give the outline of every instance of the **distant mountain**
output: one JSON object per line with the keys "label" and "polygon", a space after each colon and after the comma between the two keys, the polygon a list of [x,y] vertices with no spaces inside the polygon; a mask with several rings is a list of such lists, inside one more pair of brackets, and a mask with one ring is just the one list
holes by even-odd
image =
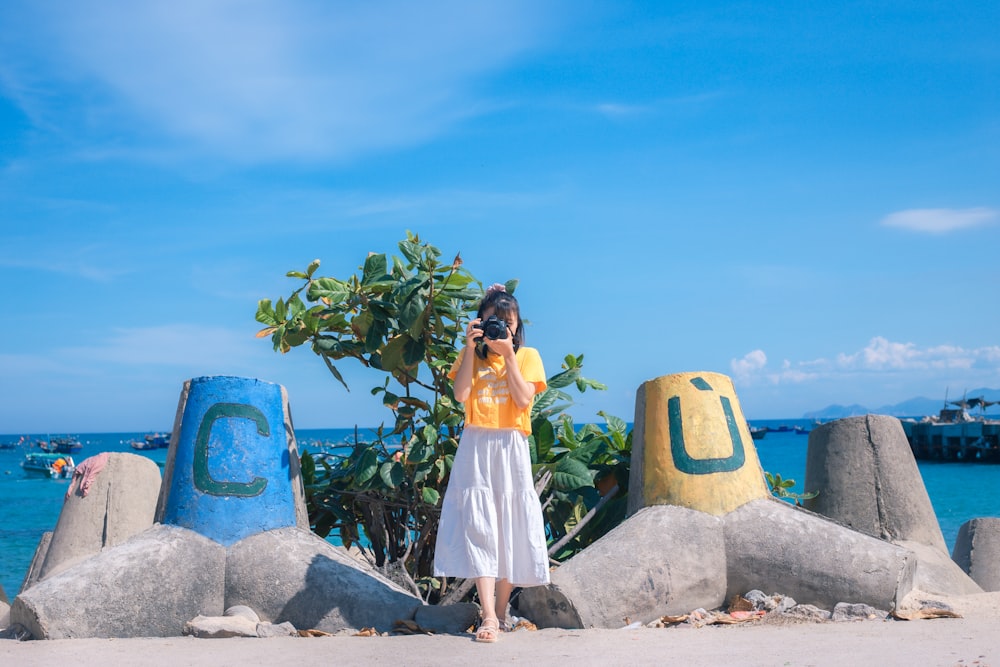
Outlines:
{"label": "distant mountain", "polygon": [[[868,414],[880,414],[901,417],[917,417],[925,415],[936,415],[945,404],[945,398],[931,399],[923,397],[915,397],[894,405],[886,405],[873,409],[858,404],[854,404],[846,406],[834,404],[820,410],[805,413],[802,418],[824,420],[837,419]],[[979,388],[974,390],[970,390],[961,395],[949,395],[948,402],[967,400],[974,398],[981,398],[986,401],[995,401],[1000,402],[1000,389]],[[984,414],[992,416],[1000,416],[1000,404],[988,407]],[[970,409],[971,414],[975,415],[980,414],[979,408]]]}

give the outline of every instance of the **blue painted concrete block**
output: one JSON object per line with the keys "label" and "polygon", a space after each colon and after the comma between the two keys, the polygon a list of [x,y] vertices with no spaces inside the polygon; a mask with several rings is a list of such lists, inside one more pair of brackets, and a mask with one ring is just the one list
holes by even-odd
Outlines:
{"label": "blue painted concrete block", "polygon": [[282,391],[280,385],[249,378],[214,376],[191,379],[176,447],[171,453],[169,487],[161,523],[185,527],[227,546],[258,532],[297,525]]}

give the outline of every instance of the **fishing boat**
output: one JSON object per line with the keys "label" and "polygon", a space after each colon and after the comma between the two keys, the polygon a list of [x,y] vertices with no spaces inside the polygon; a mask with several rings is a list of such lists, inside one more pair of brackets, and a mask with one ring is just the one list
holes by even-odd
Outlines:
{"label": "fishing boat", "polygon": [[54,437],[47,441],[40,441],[36,444],[42,451],[50,453],[68,454],[80,451],[84,445],[78,439],[70,437]]}
{"label": "fishing boat", "polygon": [[760,427],[750,426],[749,429],[751,436],[753,440],[760,440],[766,436],[770,429],[767,427]]}
{"label": "fishing boat", "polygon": [[72,476],[75,469],[75,464],[71,456],[55,453],[46,452],[44,453],[31,453],[27,454],[21,464],[26,475],[68,479]]}
{"label": "fishing boat", "polygon": [[136,450],[151,450],[169,447],[171,434],[154,433],[145,435],[142,441],[130,441],[130,446]]}

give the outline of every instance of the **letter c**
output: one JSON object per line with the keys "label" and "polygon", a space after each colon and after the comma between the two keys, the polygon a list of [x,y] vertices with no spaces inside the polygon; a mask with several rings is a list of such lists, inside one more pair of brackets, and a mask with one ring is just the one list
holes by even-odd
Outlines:
{"label": "letter c", "polygon": [[230,403],[216,403],[208,409],[200,424],[195,444],[193,471],[194,484],[197,489],[207,494],[215,496],[228,496],[253,497],[262,494],[268,483],[266,478],[256,477],[249,483],[230,481],[219,481],[212,478],[208,468],[210,434],[215,421],[224,418],[232,418],[247,419],[255,422],[258,434],[267,438],[270,434],[269,426],[265,416],[259,409],[251,405]]}

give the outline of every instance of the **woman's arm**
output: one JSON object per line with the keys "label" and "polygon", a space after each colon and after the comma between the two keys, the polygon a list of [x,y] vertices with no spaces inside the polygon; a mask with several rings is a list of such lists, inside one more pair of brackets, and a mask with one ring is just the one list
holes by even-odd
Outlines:
{"label": "woman's arm", "polygon": [[512,335],[508,335],[506,339],[486,340],[487,347],[500,354],[504,358],[509,392],[516,406],[521,409],[529,407],[535,394],[535,385],[525,380],[520,371],[513,345]]}
{"label": "woman's arm", "polygon": [[461,352],[460,364],[455,377],[453,386],[455,399],[461,403],[465,403],[469,398],[471,391],[475,352],[475,342],[483,333],[474,327],[482,321],[477,318],[470,321],[466,330],[466,348]]}

